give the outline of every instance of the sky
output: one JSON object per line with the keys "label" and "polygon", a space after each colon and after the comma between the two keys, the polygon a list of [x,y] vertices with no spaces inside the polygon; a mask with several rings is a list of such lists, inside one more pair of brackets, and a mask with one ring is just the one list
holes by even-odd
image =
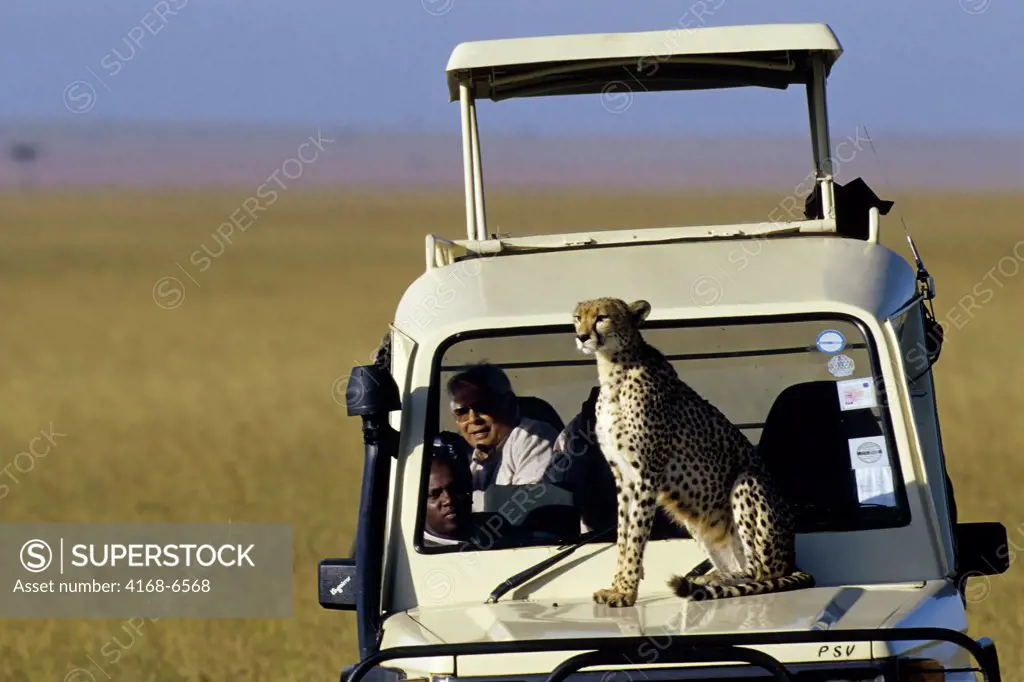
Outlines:
{"label": "sky", "polygon": [[[452,48],[461,41],[533,35],[654,30],[696,25],[694,8],[705,7],[704,25],[820,21],[831,25],[845,50],[830,78],[829,106],[834,128],[864,126],[889,133],[1014,135],[1024,133],[1024,45],[1019,32],[1024,25],[1024,4],[1018,0],[906,0],[902,2],[762,0],[382,0],[359,2],[341,0],[6,0],[0,10],[0,120],[109,121],[281,124],[383,130],[458,132],[459,107],[447,100],[444,69]],[[805,132],[804,94],[792,90],[648,94],[633,101],[626,132]],[[480,104],[481,129],[519,134],[623,132],[623,120],[599,105],[595,96]]]}

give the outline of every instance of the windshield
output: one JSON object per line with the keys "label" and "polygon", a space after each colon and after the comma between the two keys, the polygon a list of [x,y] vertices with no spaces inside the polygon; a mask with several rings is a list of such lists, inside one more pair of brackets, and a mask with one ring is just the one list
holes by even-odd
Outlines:
{"label": "windshield", "polygon": [[[614,526],[617,512],[615,482],[594,435],[594,405],[599,387],[595,360],[576,351],[571,330],[558,330],[462,335],[439,349],[434,366],[431,438],[424,463],[416,547],[422,552],[490,550],[532,545],[563,545],[578,541],[584,534]],[[723,412],[741,429],[771,466],[783,490],[798,510],[798,532],[857,530],[904,525],[909,519],[902,481],[874,349],[861,326],[846,318],[805,318],[780,321],[679,324],[648,323],[643,330],[645,340],[666,355],[684,381]],[[659,510],[651,541],[689,536]],[[604,541],[615,542],[614,530]]]}

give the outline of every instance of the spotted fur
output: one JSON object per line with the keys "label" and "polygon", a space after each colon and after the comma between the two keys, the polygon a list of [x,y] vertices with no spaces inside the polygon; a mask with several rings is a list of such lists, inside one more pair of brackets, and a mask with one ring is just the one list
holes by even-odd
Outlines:
{"label": "spotted fur", "polygon": [[633,606],[643,574],[642,561],[658,504],[690,534],[710,557],[714,568],[705,575],[693,577],[674,576],[668,583],[676,595],[696,599],[711,599],[791,590],[814,586],[813,576],[796,568],[793,515],[749,440],[718,409],[683,382],[662,352],[645,342],[638,328],[652,310],[649,303],[642,300],[629,304],[616,298],[601,298],[578,303],[574,312],[577,349],[596,358],[600,387],[596,411],[596,436],[618,484],[618,566],[611,587],[594,592],[594,601],[616,607]]}

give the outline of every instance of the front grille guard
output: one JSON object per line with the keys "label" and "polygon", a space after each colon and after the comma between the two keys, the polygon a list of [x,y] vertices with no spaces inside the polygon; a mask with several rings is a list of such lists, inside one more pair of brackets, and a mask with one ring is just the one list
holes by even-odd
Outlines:
{"label": "front grille guard", "polygon": [[[669,636],[669,643],[660,650],[658,662],[681,663],[740,662],[763,668],[781,682],[794,682],[794,676],[780,661],[766,653],[743,647],[779,644],[804,644],[846,642],[942,641],[957,645],[969,652],[977,663],[987,682],[1002,682],[994,643],[988,639],[977,641],[959,631],[942,628],[926,628],[822,630],[760,633],[746,633]],[[389,660],[446,656],[500,654],[586,650],[558,664],[544,682],[564,682],[567,677],[585,667],[612,664],[644,643],[650,641],[650,637],[634,636],[630,637],[602,637],[455,643],[451,644],[404,646],[381,650],[363,659],[346,675],[342,674],[342,682],[360,682],[372,669]]]}

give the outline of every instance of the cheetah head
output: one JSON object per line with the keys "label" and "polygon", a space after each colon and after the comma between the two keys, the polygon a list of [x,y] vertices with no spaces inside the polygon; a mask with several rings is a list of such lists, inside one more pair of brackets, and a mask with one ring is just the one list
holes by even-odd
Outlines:
{"label": "cheetah head", "polygon": [[644,300],[638,300],[629,304],[618,298],[599,298],[577,303],[574,312],[574,321],[577,347],[583,354],[611,353],[634,344],[639,337],[638,328],[652,310],[650,304]]}

